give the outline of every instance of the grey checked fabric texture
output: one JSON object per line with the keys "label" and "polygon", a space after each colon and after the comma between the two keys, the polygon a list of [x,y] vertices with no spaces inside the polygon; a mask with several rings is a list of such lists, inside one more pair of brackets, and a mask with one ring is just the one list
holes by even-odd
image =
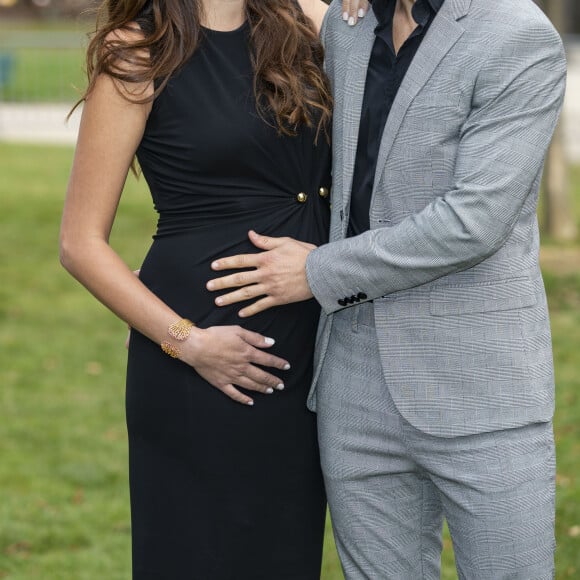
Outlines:
{"label": "grey checked fabric texture", "polygon": [[[346,27],[340,18],[340,1],[333,1],[322,32],[327,54],[327,68],[335,95],[334,146],[331,243],[312,252],[306,265],[310,285],[323,310],[316,356],[316,373],[308,406],[316,409],[316,390],[333,323],[333,314],[343,309],[337,300],[361,293],[373,300],[379,352],[384,377],[397,410],[414,428],[433,436],[449,438],[510,429],[552,420],[554,387],[549,320],[544,289],[538,264],[539,240],[536,211],[543,160],[561,109],[565,89],[566,63],[561,39],[538,7],[530,0],[445,0],[405,77],[390,114],[382,141],[370,213],[371,230],[355,238],[345,239],[362,100],[376,21],[371,11],[356,27]],[[333,386],[338,392],[353,386],[339,383]]]}
{"label": "grey checked fabric texture", "polygon": [[[389,394],[377,348],[373,304],[366,304],[336,313],[317,392],[321,460],[339,554],[347,580],[439,580],[442,520],[445,514],[452,536],[459,578],[465,580],[553,580],[555,470],[555,456],[551,423],[536,423],[523,427],[450,439],[428,435],[416,429],[401,416]],[[348,382],[350,388],[340,387]]]}

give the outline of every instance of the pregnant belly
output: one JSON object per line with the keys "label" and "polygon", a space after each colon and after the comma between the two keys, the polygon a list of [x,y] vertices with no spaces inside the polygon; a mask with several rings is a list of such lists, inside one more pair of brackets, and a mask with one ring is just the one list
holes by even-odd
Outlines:
{"label": "pregnant belly", "polygon": [[280,348],[288,341],[301,343],[303,348],[312,352],[320,307],[314,300],[274,308],[247,319],[242,319],[237,315],[244,303],[218,308],[213,300],[220,294],[209,292],[206,288],[207,281],[217,275],[211,268],[211,264],[216,258],[243,253],[254,253],[258,251],[246,238],[246,232],[225,232],[210,229],[202,231],[196,230],[159,238],[154,241],[142,265],[140,277],[144,284],[182,317],[188,318],[201,328],[217,325],[238,325],[274,338]]}

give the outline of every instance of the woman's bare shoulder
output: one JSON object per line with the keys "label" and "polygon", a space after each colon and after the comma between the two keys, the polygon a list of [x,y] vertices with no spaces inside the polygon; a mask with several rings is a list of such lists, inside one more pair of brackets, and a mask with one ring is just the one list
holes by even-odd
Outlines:
{"label": "woman's bare shoulder", "polygon": [[[107,45],[111,45],[120,44],[128,46],[139,43],[145,39],[145,35],[138,24],[135,22],[129,22],[124,27],[115,29],[108,33],[104,40],[103,50],[106,50]],[[112,70],[123,75],[133,75],[136,73],[143,73],[149,65],[149,50],[146,48],[137,48],[134,54],[138,58],[133,58],[129,60],[114,59],[112,63]],[[115,82],[118,91],[123,95],[131,100],[151,97],[154,91],[153,82],[148,82],[134,83],[124,82],[117,78]]]}

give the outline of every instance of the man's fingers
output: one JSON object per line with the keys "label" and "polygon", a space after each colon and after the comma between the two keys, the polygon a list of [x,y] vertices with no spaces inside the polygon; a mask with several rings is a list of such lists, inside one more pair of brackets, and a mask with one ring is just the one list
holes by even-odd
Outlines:
{"label": "man's fingers", "polygon": [[246,271],[213,279],[207,282],[206,287],[208,290],[213,291],[221,290],[229,288],[241,287],[254,284],[258,282],[259,275],[257,271],[253,270],[254,271]]}
{"label": "man's fingers", "polygon": [[238,403],[250,406],[254,405],[253,399],[245,395],[235,388],[233,385],[230,384],[220,388],[221,391],[230,398]]}
{"label": "man's fingers", "polygon": [[260,262],[260,254],[243,254],[224,258],[212,262],[211,266],[213,270],[225,270],[257,267]]}
{"label": "man's fingers", "polygon": [[[212,269],[216,271],[234,269],[258,268],[262,261],[262,254],[258,253],[256,254],[242,254],[230,257],[220,258],[211,263]],[[250,231],[248,234],[250,241],[259,249],[267,251],[278,247],[286,242],[289,238],[276,238],[265,236],[258,234],[254,231]]]}
{"label": "man's fingers", "polygon": [[261,235],[250,229],[248,236],[253,245],[263,250],[270,250],[281,245],[285,239],[283,238],[275,238]]}
{"label": "man's fingers", "polygon": [[244,301],[250,300],[256,298],[265,294],[265,290],[263,286],[259,284],[253,284],[255,285],[245,286],[240,289],[218,297],[215,300],[215,304],[221,307]]}
{"label": "man's fingers", "polygon": [[242,318],[250,317],[268,309],[279,304],[270,296],[266,296],[252,304],[239,311],[238,315]]}

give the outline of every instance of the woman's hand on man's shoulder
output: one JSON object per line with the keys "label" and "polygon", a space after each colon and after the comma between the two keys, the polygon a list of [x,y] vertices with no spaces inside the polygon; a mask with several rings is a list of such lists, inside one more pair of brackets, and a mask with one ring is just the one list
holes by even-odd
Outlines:
{"label": "woman's hand on man's shoulder", "polygon": [[356,25],[359,19],[364,17],[368,13],[369,4],[369,0],[342,0],[342,19],[350,26]]}
{"label": "woman's hand on man's shoulder", "polygon": [[[358,21],[358,19],[364,17],[368,10],[369,0],[342,0],[342,9],[341,16],[344,21],[353,27]],[[328,3],[323,0],[298,0],[304,12],[314,23],[319,33],[325,16],[328,9]]]}

